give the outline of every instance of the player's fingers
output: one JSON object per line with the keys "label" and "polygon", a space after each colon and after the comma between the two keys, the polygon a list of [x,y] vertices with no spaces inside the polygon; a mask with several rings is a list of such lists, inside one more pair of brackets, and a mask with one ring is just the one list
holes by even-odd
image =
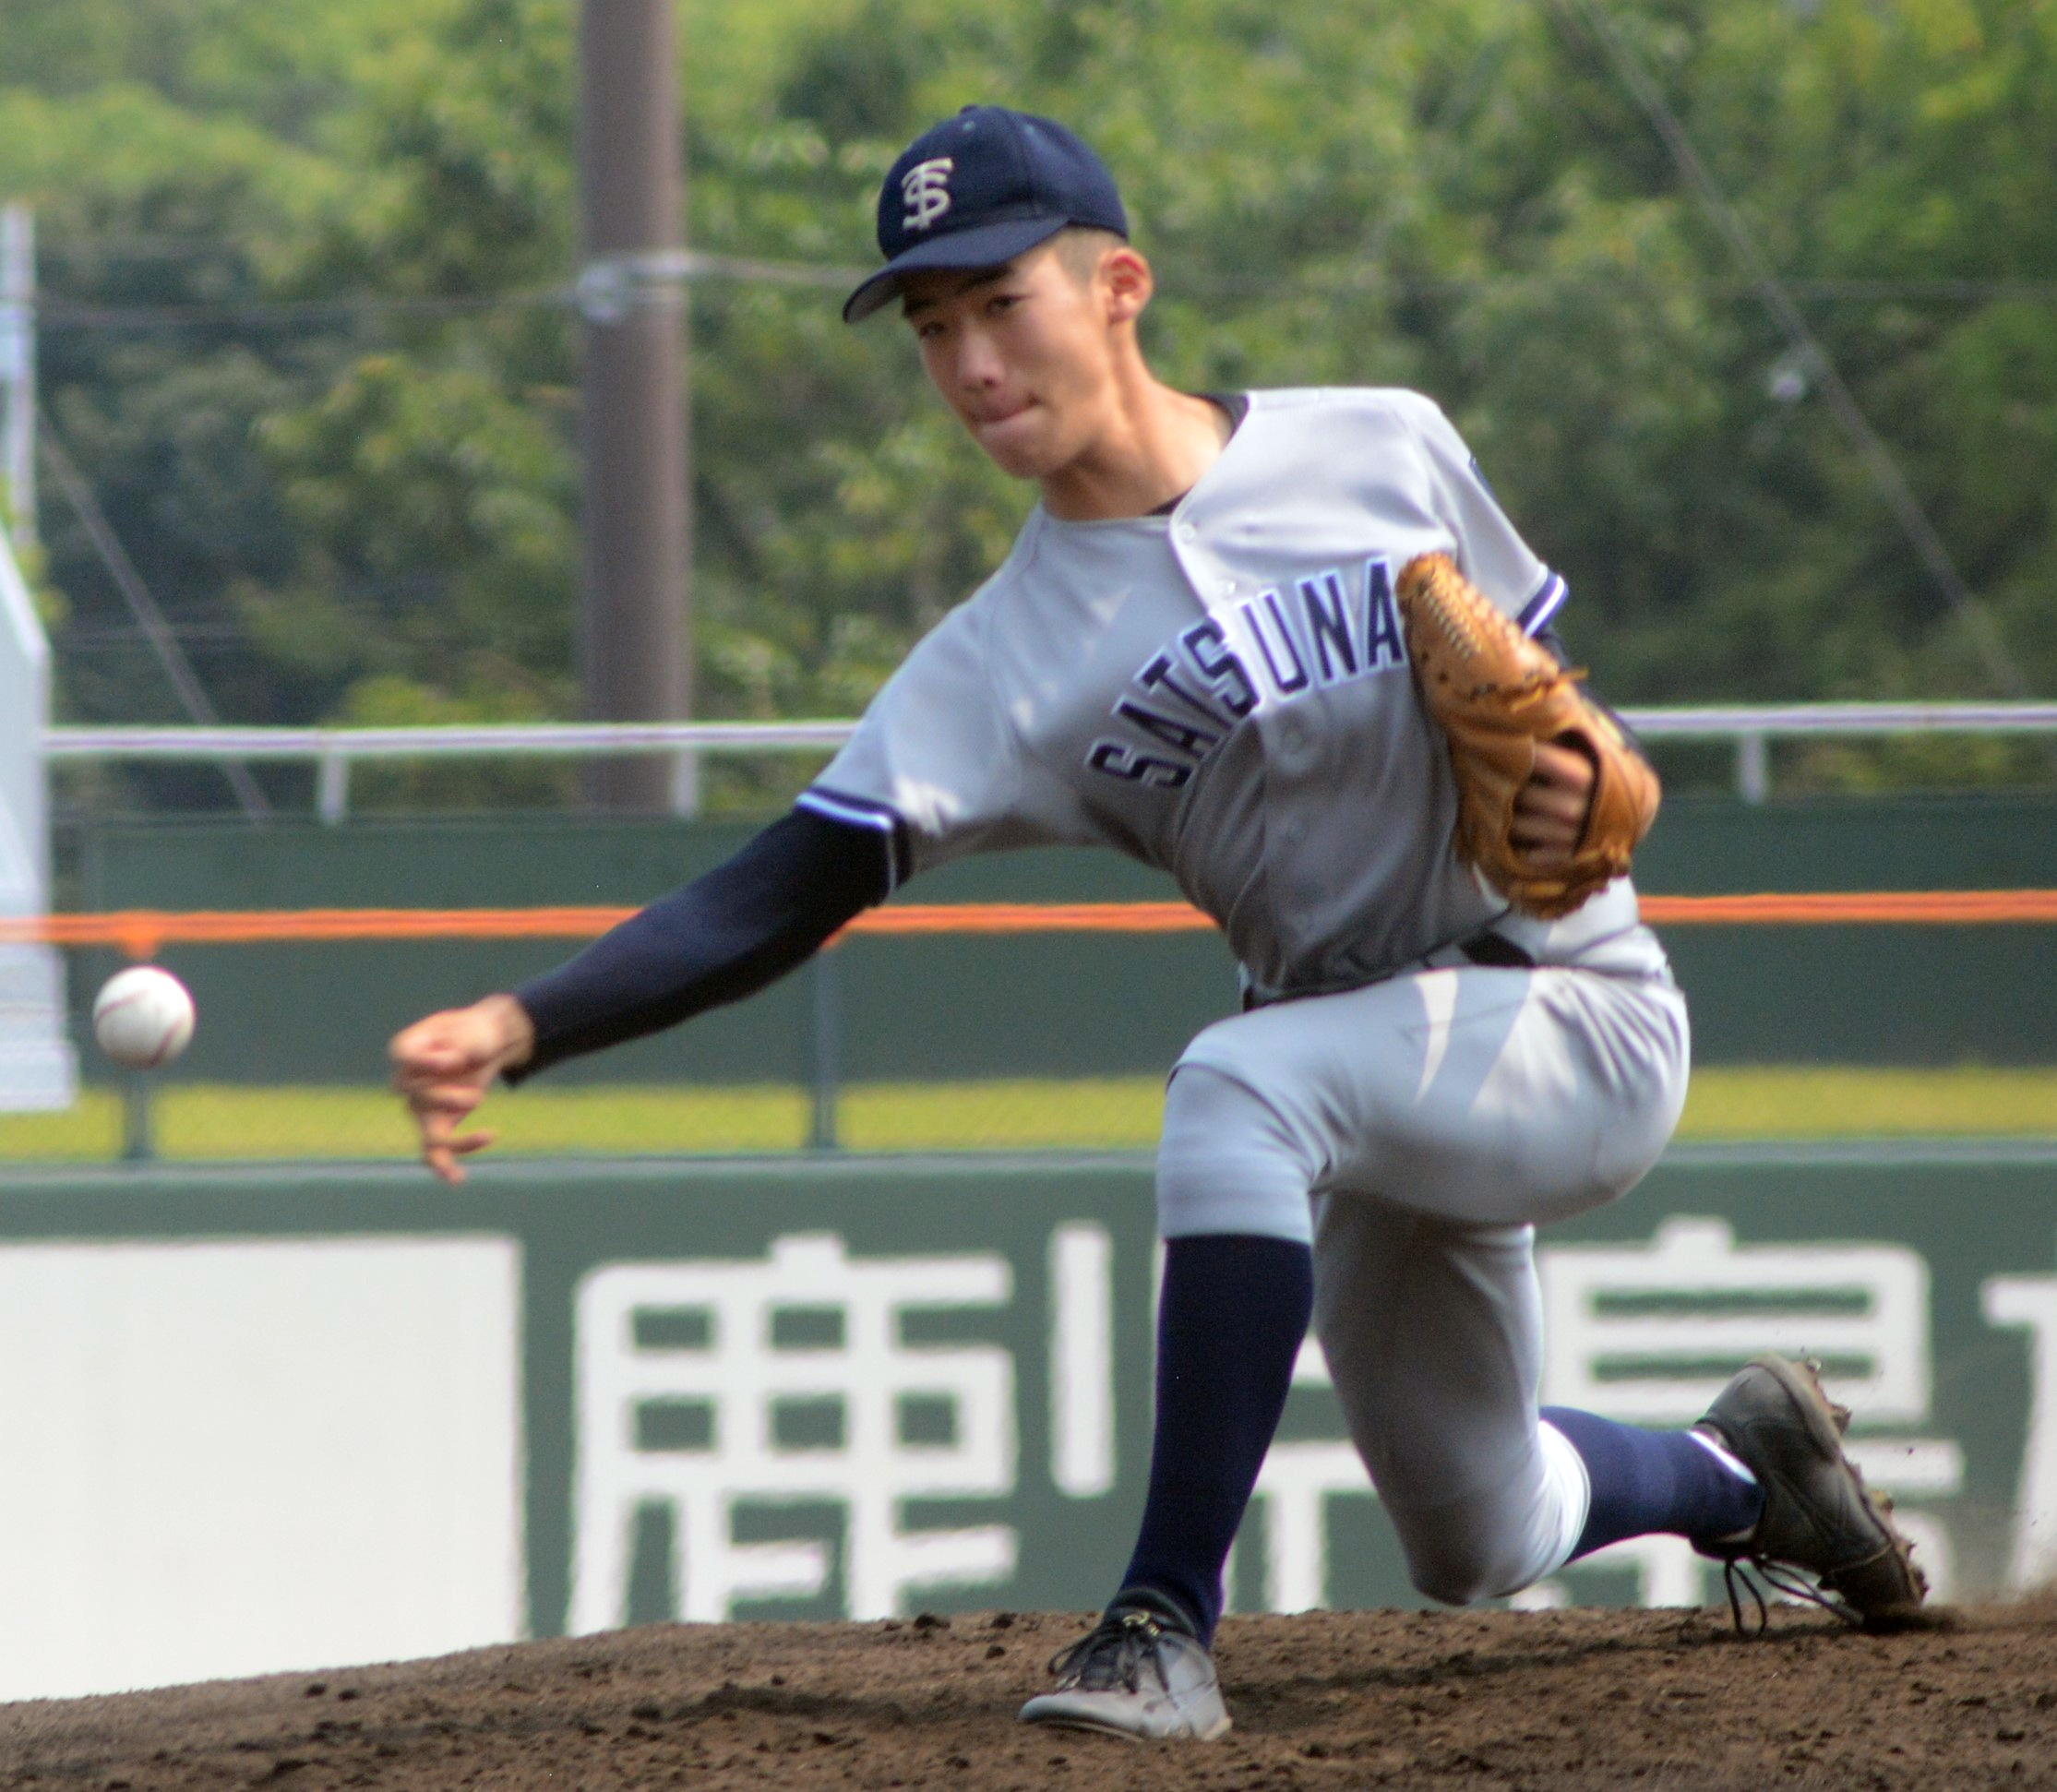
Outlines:
{"label": "player's fingers", "polygon": [[479,1105],[476,1100],[437,1100],[432,1095],[424,1098],[410,1097],[407,1105],[412,1116],[425,1137],[432,1127],[440,1134],[444,1135],[468,1121]]}
{"label": "player's fingers", "polygon": [[1550,872],[1567,866],[1575,854],[1583,830],[1584,804],[1561,793],[1537,792],[1532,789],[1523,792],[1524,799],[1516,807],[1509,824],[1509,839],[1535,869]]}
{"label": "player's fingers", "polygon": [[1583,834],[1584,814],[1582,806],[1566,813],[1561,807],[1537,805],[1519,807],[1509,820],[1509,837],[1512,844],[1532,859],[1540,854],[1560,855],[1566,859],[1576,851]]}
{"label": "player's fingers", "polygon": [[453,1179],[449,1174],[455,1162],[446,1138],[437,1137],[425,1126],[422,1129],[420,1154],[423,1161],[435,1174],[446,1180]]}
{"label": "player's fingers", "polygon": [[467,1134],[443,1137],[434,1143],[425,1142],[422,1156],[428,1167],[442,1180],[453,1186],[462,1183],[466,1178],[466,1172],[459,1159],[488,1148],[497,1136],[489,1130]]}
{"label": "player's fingers", "polygon": [[1560,838],[1528,841],[1516,838],[1512,842],[1525,862],[1537,869],[1556,869],[1569,864],[1575,854],[1576,842]]}
{"label": "player's fingers", "polygon": [[1593,767],[1579,750],[1545,742],[1537,745],[1532,775],[1516,794],[1509,825],[1509,839],[1537,871],[1553,871],[1566,867],[1573,860],[1585,828],[1593,783]]}
{"label": "player's fingers", "polygon": [[1583,798],[1589,795],[1596,781],[1595,766],[1588,755],[1578,747],[1549,742],[1537,742],[1534,748],[1534,766],[1531,783],[1537,782],[1578,794]]}
{"label": "player's fingers", "polygon": [[437,1117],[446,1124],[460,1123],[482,1105],[483,1096],[481,1091],[462,1085],[423,1085],[399,1090],[402,1102],[417,1122],[425,1122],[431,1117]]}
{"label": "player's fingers", "polygon": [[1586,797],[1582,794],[1550,786],[1532,783],[1524,788],[1517,798],[1510,826],[1565,826],[1576,829],[1583,821],[1586,807]]}
{"label": "player's fingers", "polygon": [[415,1058],[425,1053],[446,1049],[449,1043],[449,1031],[441,1014],[428,1016],[404,1028],[394,1034],[389,1043],[389,1055],[396,1060]]}
{"label": "player's fingers", "polygon": [[421,1140],[421,1156],[425,1165],[443,1181],[453,1184],[463,1180],[463,1172],[456,1162],[459,1141],[453,1137],[456,1117],[443,1112],[418,1110],[416,1116]]}
{"label": "player's fingers", "polygon": [[391,1051],[395,1081],[430,1077],[445,1077],[462,1074],[476,1068],[478,1063],[475,1054],[446,1042],[432,1040],[403,1048],[397,1040]]}
{"label": "player's fingers", "polygon": [[411,1105],[457,1112],[467,1112],[480,1105],[484,1098],[484,1091],[479,1083],[469,1079],[457,1081],[424,1079],[411,1082],[405,1092]]}
{"label": "player's fingers", "polygon": [[395,1034],[389,1045],[389,1055],[398,1075],[443,1075],[463,1073],[482,1068],[492,1059],[494,1042],[472,1010],[453,1010],[431,1015]]}

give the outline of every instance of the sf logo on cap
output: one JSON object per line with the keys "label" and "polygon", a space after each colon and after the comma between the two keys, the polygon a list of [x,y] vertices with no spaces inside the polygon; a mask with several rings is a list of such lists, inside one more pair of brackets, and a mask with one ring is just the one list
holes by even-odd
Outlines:
{"label": "sf logo on cap", "polygon": [[927,231],[949,210],[952,202],[947,183],[954,165],[952,157],[927,160],[910,168],[902,179],[903,197],[906,209],[903,227],[912,230]]}

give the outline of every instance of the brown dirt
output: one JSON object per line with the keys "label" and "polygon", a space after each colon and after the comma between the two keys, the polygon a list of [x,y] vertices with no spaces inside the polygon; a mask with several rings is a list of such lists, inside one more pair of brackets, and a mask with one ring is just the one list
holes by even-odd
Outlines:
{"label": "brown dirt", "polygon": [[373,1787],[418,1792],[689,1786],[1039,1788],[1207,1786],[1309,1792],[1371,1786],[1949,1788],[2057,1786],[2057,1607],[2042,1604],[1958,1613],[1942,1628],[1892,1636],[1853,1635],[1817,1615],[1779,1612],[1764,1639],[1734,1638],[1726,1613],[1439,1614],[1377,1612],[1230,1619],[1217,1651],[1237,1727],[1222,1743],[1148,1746],[1017,1726],[1015,1707],[1044,1684],[1044,1662],[1080,1628],[1067,1615],[981,1615],[881,1625],[664,1627],[481,1651],[432,1662],[0,1708],[0,1788]]}

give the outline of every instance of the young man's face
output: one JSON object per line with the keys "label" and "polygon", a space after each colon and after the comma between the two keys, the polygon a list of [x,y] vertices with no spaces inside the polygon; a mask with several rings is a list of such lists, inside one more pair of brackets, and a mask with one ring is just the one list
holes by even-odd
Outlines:
{"label": "young man's face", "polygon": [[1112,406],[1115,323],[1104,281],[1074,275],[1053,245],[1044,245],[998,269],[975,272],[939,270],[909,278],[903,290],[903,312],[918,340],[929,377],[980,446],[1005,472],[1021,479],[1046,479],[1071,463],[1091,447]]}

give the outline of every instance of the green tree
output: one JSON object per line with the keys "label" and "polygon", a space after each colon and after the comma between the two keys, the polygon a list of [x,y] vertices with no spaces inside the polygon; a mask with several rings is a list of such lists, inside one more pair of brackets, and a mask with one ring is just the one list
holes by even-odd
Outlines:
{"label": "green tree", "polygon": [[[1162,285],[1147,335],[1166,374],[1196,388],[1338,381],[1417,385],[1451,410],[1523,529],[1574,584],[1570,641],[1616,701],[1950,695],[1991,688],[1967,629],[1906,546],[1862,462],[1587,29],[1580,7],[1475,0],[1292,9],[1237,0],[760,0],[747,7],[680,0],[692,242],[712,253],[847,269],[869,264],[876,185],[909,135],[969,101],[1008,101],[1072,120],[1114,163]],[[578,470],[572,11],[559,1],[17,0],[0,17],[0,193],[37,201],[50,254],[44,401],[228,711],[245,720],[526,716],[573,711]],[[2057,9],[2046,0],[1613,0],[1604,15],[1647,67],[1902,465],[2030,687],[2057,683]],[[715,714],[848,713],[1003,551],[1029,500],[962,444],[891,320],[844,330],[836,287],[703,278],[691,290],[700,708]],[[170,713],[78,531],[46,515],[67,711],[107,719]],[[1930,776],[1948,768],[1931,750],[1814,757],[1820,780]],[[562,778],[462,779],[395,792],[410,800],[562,793]],[[723,801],[769,801],[794,771],[721,783]],[[152,786],[161,800],[199,800],[198,777]],[[1976,776],[2034,765],[1958,753]]]}

